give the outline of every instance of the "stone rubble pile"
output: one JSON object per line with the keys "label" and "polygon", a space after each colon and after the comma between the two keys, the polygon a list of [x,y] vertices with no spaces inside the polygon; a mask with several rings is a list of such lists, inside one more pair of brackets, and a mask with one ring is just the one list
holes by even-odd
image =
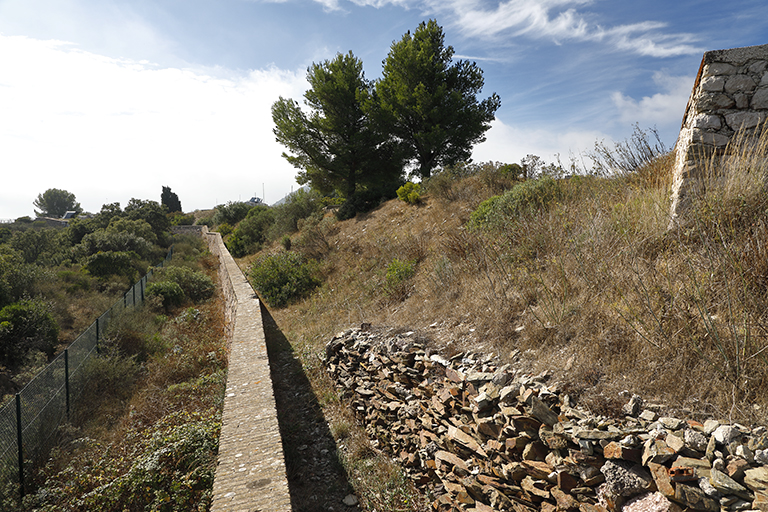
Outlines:
{"label": "stone rubble pile", "polygon": [[592,415],[572,405],[569,396],[548,382],[547,375],[526,376],[506,365],[499,367],[492,358],[459,354],[447,360],[426,350],[411,333],[387,336],[354,328],[334,337],[326,346],[327,369],[378,447],[396,457],[414,483],[434,497],[433,510],[581,512],[677,512],[688,509],[710,512],[757,510],[768,511],[768,429],[722,424],[714,420],[701,422],[659,416],[634,395],[624,406],[625,419],[617,420]]}

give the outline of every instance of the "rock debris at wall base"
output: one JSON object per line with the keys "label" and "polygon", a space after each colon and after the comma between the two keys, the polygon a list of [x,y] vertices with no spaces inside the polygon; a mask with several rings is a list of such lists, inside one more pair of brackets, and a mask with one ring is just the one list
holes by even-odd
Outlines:
{"label": "rock debris at wall base", "polygon": [[334,337],[326,346],[326,367],[341,393],[353,409],[375,446],[396,458],[415,485],[434,496],[432,510],[584,512],[679,512],[685,509],[707,511],[768,510],[768,429],[721,424],[714,420],[700,422],[669,417],[657,418],[636,395],[627,404],[623,421],[596,416],[572,406],[569,396],[547,381],[546,374],[535,377],[523,375],[507,366],[498,366],[491,358],[462,354],[446,359],[427,352],[411,333],[395,335],[352,329]]}

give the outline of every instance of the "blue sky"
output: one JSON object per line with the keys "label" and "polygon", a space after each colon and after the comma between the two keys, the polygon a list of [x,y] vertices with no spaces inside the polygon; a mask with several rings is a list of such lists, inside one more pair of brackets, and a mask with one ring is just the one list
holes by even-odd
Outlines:
{"label": "blue sky", "polygon": [[279,156],[284,149],[273,140],[270,106],[280,96],[302,99],[307,66],[350,50],[363,61],[367,79],[377,79],[391,43],[426,19],[437,19],[457,57],[476,61],[485,72],[484,98],[496,91],[503,102],[485,142],[474,149],[474,161],[518,162],[529,153],[552,162],[558,153],[563,162],[592,148],[597,140],[618,141],[628,138],[635,122],[642,128],[656,127],[667,147],[674,144],[703,51],[768,43],[768,9],[763,0],[702,1],[512,0],[61,0],[0,0],[0,219],[33,214],[33,199],[48,188],[62,188],[74,193],[86,211],[97,212],[104,203],[120,202],[123,207],[132,198],[159,200],[162,185],[178,193],[185,212],[262,195],[271,204],[296,187],[294,169]]}

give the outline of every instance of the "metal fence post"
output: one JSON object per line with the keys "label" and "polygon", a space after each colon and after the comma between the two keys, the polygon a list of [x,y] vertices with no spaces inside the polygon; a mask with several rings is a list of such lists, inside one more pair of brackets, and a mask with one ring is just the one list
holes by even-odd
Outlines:
{"label": "metal fence post", "polygon": [[66,413],[67,421],[70,422],[70,389],[69,370],[68,349],[65,349],[64,353],[65,371],[65,382],[66,404]]}
{"label": "metal fence post", "polygon": [[98,355],[100,353],[99,340],[100,336],[99,327],[99,318],[98,316],[95,323],[96,325],[96,351]]}
{"label": "metal fence post", "polygon": [[24,468],[23,445],[22,430],[21,407],[21,401],[20,394],[16,393],[15,397],[16,403],[17,429],[18,457],[19,478],[20,490],[20,496],[22,500],[24,496]]}

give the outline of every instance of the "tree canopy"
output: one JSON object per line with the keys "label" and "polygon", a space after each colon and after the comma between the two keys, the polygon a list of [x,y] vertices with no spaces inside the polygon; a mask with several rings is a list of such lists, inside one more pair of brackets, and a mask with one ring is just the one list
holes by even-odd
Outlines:
{"label": "tree canopy", "polygon": [[161,204],[167,207],[169,213],[178,212],[182,212],[182,208],[181,203],[176,193],[172,192],[170,187],[163,186],[161,196]]}
{"label": "tree canopy", "polygon": [[297,181],[325,194],[335,191],[347,199],[346,205],[376,202],[376,198],[386,197],[401,185],[405,167],[408,162],[415,166],[415,173],[426,179],[435,167],[450,165],[470,158],[473,145],[483,141],[501,101],[495,93],[480,102],[477,97],[484,85],[482,70],[475,63],[462,60],[453,61],[454,48],[445,45],[442,28],[433,20],[420,24],[412,36],[409,32],[393,44],[383,64],[383,78],[372,83],[365,79],[362,62],[350,52],[309,67],[307,77],[310,87],[304,96],[304,103],[310,110],[305,112],[296,100],[281,98],[272,105],[275,139],[290,150],[282,155],[299,170]]}
{"label": "tree canopy", "polygon": [[500,98],[494,93],[487,99],[478,102],[477,95],[481,92],[484,82],[482,70],[473,62],[461,60],[452,63],[454,48],[444,44],[444,32],[434,19],[419,25],[413,35],[406,33],[400,41],[394,42],[383,64],[383,75],[375,89],[390,133],[405,144],[409,157],[415,161],[418,174],[423,178],[429,177],[432,169],[438,166],[451,165],[470,158],[473,145],[485,140],[484,133],[489,129],[496,110],[500,107]]}
{"label": "tree canopy", "polygon": [[382,180],[397,179],[401,172],[401,162],[396,155],[396,146],[389,141],[388,134],[381,132],[371,121],[364,106],[371,100],[372,85],[364,78],[362,61],[349,52],[318,64],[314,63],[308,68],[307,77],[310,87],[304,96],[309,113],[303,112],[296,100],[281,98],[272,105],[272,113],[277,141],[286,146],[292,154],[282,154],[292,164],[300,170],[296,181],[301,184],[310,183],[312,187],[323,193],[335,191],[347,197],[352,196],[360,186],[365,187]]}
{"label": "tree canopy", "polygon": [[82,212],[82,206],[77,202],[74,194],[62,189],[51,188],[41,194],[32,202],[36,209],[34,213],[38,216],[61,218],[68,211],[74,211],[78,214]]}

